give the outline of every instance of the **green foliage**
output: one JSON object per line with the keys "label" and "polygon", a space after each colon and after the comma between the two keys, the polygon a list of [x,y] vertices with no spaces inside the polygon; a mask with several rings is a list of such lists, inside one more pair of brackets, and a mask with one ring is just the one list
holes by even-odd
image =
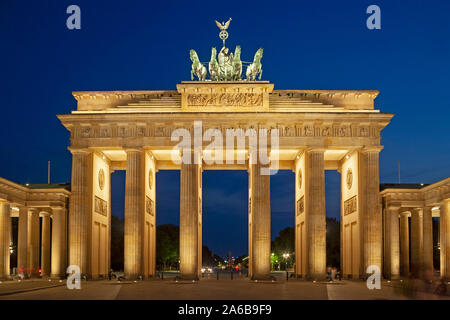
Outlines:
{"label": "green foliage", "polygon": [[179,259],[179,227],[171,224],[166,224],[164,225],[157,226],[156,235],[156,259],[159,269],[167,270],[168,269],[177,268]]}
{"label": "green foliage", "polygon": [[211,251],[207,246],[203,246],[202,249],[202,266],[211,267],[215,267],[220,265],[218,264],[222,264],[224,260],[219,256]]}
{"label": "green foliage", "polygon": [[[271,265],[272,269],[285,268],[287,263],[287,267],[289,268],[293,267],[295,260],[295,230],[291,227],[287,227],[279,232],[279,235],[271,242],[271,251],[274,255],[271,255]],[[326,218],[326,245],[327,265],[331,266],[340,267],[340,222],[333,218]],[[285,259],[282,255],[286,253],[290,255],[288,259]]]}
{"label": "green foliage", "polygon": [[[293,266],[295,259],[294,255],[295,253],[295,230],[291,227],[287,227],[279,232],[279,236],[275,238],[271,245],[273,255],[271,255],[271,265],[273,269],[277,269],[280,267],[286,268],[286,262],[288,268]],[[289,254],[289,256],[286,260],[283,256],[283,254]]]}
{"label": "green foliage", "polygon": [[276,270],[280,264],[280,259],[278,255],[272,252],[271,257],[270,255],[271,270]]}

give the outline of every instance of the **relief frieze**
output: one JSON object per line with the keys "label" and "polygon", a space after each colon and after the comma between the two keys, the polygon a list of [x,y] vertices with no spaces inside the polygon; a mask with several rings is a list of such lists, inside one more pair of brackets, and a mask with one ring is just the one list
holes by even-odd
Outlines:
{"label": "relief frieze", "polygon": [[189,94],[187,97],[187,107],[219,107],[223,106],[244,107],[254,107],[263,106],[263,94],[251,93],[213,93],[209,94]]}

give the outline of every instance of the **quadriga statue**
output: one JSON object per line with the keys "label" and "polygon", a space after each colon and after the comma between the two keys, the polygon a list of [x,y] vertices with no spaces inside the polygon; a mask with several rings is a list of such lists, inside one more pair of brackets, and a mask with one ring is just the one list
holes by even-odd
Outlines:
{"label": "quadriga statue", "polygon": [[201,81],[205,81],[207,73],[207,70],[205,66],[201,63],[195,50],[191,49],[190,52],[190,58],[192,62],[191,76],[191,80],[194,80],[194,75],[197,76],[198,80]]}
{"label": "quadriga statue", "polygon": [[213,47],[211,51],[211,58],[209,63],[209,67],[210,79],[213,81],[218,81],[219,79],[219,66],[216,57],[217,52],[215,47]]}
{"label": "quadriga statue", "polygon": [[253,62],[247,67],[246,72],[246,80],[255,81],[258,74],[259,74],[259,80],[261,80],[262,72],[262,66],[261,61],[263,53],[263,48],[259,48],[255,54]]}

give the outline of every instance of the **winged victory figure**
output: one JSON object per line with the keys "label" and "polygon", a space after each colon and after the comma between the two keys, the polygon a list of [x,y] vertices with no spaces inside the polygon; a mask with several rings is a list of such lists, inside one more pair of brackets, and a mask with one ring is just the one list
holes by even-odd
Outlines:
{"label": "winged victory figure", "polygon": [[219,28],[222,31],[226,31],[229,26],[230,23],[232,19],[230,17],[229,20],[226,22],[219,23],[217,20],[215,20],[216,24]]}

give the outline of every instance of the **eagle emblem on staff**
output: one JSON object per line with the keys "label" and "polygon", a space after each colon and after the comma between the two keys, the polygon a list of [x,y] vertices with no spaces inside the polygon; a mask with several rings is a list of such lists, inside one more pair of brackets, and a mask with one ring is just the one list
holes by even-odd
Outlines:
{"label": "eagle emblem on staff", "polygon": [[221,23],[216,20],[215,21],[216,24],[220,30],[219,37],[223,41],[223,45],[225,48],[225,41],[228,37],[228,32],[225,30],[227,30],[232,19],[231,16],[227,22],[223,22]]}

